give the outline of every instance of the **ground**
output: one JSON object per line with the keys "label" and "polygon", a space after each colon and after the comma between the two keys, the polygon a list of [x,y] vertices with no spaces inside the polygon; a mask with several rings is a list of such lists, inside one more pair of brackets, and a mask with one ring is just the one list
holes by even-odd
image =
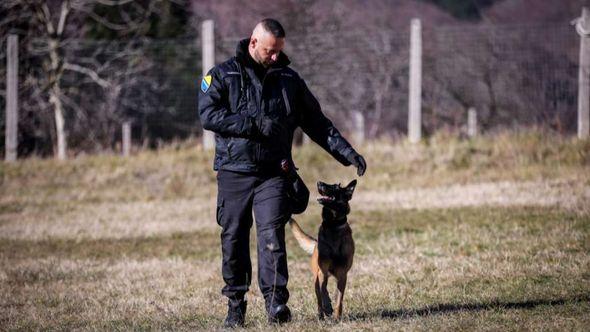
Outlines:
{"label": "ground", "polygon": [[[359,147],[369,164],[367,175],[359,179],[349,219],[358,249],[346,291],[343,322],[317,321],[308,258],[289,232],[287,240],[293,322],[280,328],[287,330],[540,330],[589,330],[590,322],[590,142],[533,131],[522,133],[502,133],[465,141],[442,133],[419,144],[376,142]],[[194,142],[182,142],[157,151],[142,151],[127,159],[112,154],[81,156],[67,162],[33,159],[0,165],[0,330],[63,329],[123,330],[136,329],[206,330],[219,329],[227,308],[221,293],[219,229],[214,219],[215,195],[215,174],[211,169],[212,153],[199,149]],[[346,183],[357,176],[352,168],[343,168],[315,146],[296,149],[294,158],[313,193],[315,180]],[[262,299],[255,280],[249,294],[247,329],[277,329],[266,325]],[[296,218],[309,233],[317,232],[321,207],[313,200],[308,211]]]}

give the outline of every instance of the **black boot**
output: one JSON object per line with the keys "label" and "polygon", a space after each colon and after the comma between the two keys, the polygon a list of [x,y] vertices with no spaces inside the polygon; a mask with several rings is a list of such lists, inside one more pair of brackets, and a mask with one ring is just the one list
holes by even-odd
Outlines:
{"label": "black boot", "polygon": [[269,323],[276,323],[281,324],[286,323],[291,321],[291,314],[290,310],[286,304],[277,304],[273,306],[270,306],[267,310],[268,315]]}
{"label": "black boot", "polygon": [[228,311],[227,316],[224,323],[224,327],[229,328],[243,327],[244,325],[247,305],[247,301],[243,300],[234,300],[230,299],[228,302]]}

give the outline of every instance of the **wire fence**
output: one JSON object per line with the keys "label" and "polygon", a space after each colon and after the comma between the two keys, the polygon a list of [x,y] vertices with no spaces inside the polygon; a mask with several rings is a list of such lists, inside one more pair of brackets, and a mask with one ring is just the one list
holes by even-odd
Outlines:
{"label": "wire fence", "polygon": [[[131,120],[134,140],[139,144],[153,146],[167,140],[182,139],[199,134],[196,105],[197,99],[196,90],[201,72],[201,56],[199,38],[164,40],[136,39],[128,41],[64,40],[56,52],[62,61],[58,70],[61,74],[60,81],[60,99],[63,106],[69,147],[74,150],[93,151],[116,148],[121,142],[121,124]],[[43,155],[52,154],[55,139],[54,118],[54,105],[50,102],[53,74],[57,71],[52,69],[49,43],[45,40],[34,40],[20,46],[19,69],[19,154],[33,153]],[[2,97],[2,112],[5,101]],[[2,84],[0,90],[6,91]],[[6,68],[0,68],[4,74]]]}
{"label": "wire fence", "polygon": [[579,38],[572,27],[568,23],[560,25],[526,26],[483,26],[466,29],[461,27],[440,29],[432,32],[432,41],[425,44],[429,47],[425,57],[424,73],[426,113],[425,126],[435,129],[442,124],[457,126],[465,121],[467,108],[473,107],[477,109],[481,127],[487,129],[536,125],[549,127],[562,132],[574,133],[576,129],[576,114]]}
{"label": "wire fence", "polygon": [[[463,131],[467,121],[467,113],[470,108],[476,108],[481,130],[491,130],[524,126],[545,126],[564,133],[574,133],[576,128],[576,116],[579,39],[572,25],[566,23],[554,25],[486,26],[449,26],[436,28],[428,27],[423,30],[422,128],[428,135],[442,128]],[[346,32],[335,32],[288,37],[285,51],[292,61],[292,65],[305,79],[320,101],[324,110],[343,131],[351,132],[358,129],[355,114],[361,114],[364,122],[364,135],[370,139],[382,136],[401,136],[407,132],[408,113],[409,57],[410,34],[408,29],[403,31],[379,30],[369,34]],[[217,60],[222,61],[233,54],[238,38],[231,38],[220,41]]]}
{"label": "wire fence", "polygon": [[[426,27],[423,32],[422,128],[427,135],[444,128],[461,132],[467,121],[467,109],[476,108],[480,128],[485,131],[531,125],[549,127],[564,133],[575,133],[576,117],[579,38],[572,26],[565,23],[551,25]],[[89,151],[115,148],[120,140],[122,122],[131,121],[135,144],[156,145],[162,141],[198,136],[202,133],[197,114],[197,91],[202,74],[200,42],[198,36],[171,40],[155,40],[141,39],[126,41],[68,40],[61,43],[58,53],[61,58],[60,96],[65,113],[68,144],[71,149]],[[362,118],[364,136],[370,139],[384,136],[397,137],[406,134],[407,127],[410,27],[404,31],[376,30],[370,32],[334,31],[288,37],[285,52],[292,61],[292,66],[306,81],[322,105],[324,111],[347,136],[359,128],[357,119]],[[50,100],[52,74],[49,41],[35,40],[21,43],[19,63],[19,154],[52,154],[55,139],[53,107]],[[218,38],[216,42],[216,63],[233,56],[239,38]],[[6,35],[0,39],[0,74],[6,75]],[[4,127],[5,82],[0,82],[1,123]]]}

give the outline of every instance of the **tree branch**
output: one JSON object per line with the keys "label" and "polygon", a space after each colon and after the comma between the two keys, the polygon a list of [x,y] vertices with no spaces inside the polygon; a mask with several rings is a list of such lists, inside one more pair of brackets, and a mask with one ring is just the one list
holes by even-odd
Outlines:
{"label": "tree branch", "polygon": [[60,37],[63,33],[65,25],[71,6],[70,5],[70,1],[68,0],[64,0],[66,1],[62,2],[60,17],[58,25],[57,34]]}
{"label": "tree branch", "polygon": [[92,19],[110,29],[115,30],[124,30],[129,28],[129,26],[128,25],[124,25],[113,23],[107,20],[93,12],[94,11],[88,10],[90,11],[85,11]]}
{"label": "tree branch", "polygon": [[[126,16],[126,12],[121,9],[121,17],[127,17],[125,25],[112,22],[105,18],[95,13],[92,9],[87,7],[85,1],[74,4],[74,8],[79,11],[85,13],[94,20],[108,28],[114,30],[135,30],[146,20],[153,11],[156,1],[150,0],[148,5],[139,19],[133,20]],[[130,1],[95,0],[94,2],[113,7],[118,6],[122,6],[123,4],[130,3],[137,6],[141,9],[143,9],[140,5],[134,2]]]}
{"label": "tree branch", "polygon": [[46,26],[47,30],[50,35],[52,35],[55,33],[55,29],[51,20],[51,14],[49,9],[46,3],[42,3],[40,10],[41,12],[39,16],[40,16],[43,22],[44,19]]}
{"label": "tree branch", "polygon": [[117,1],[105,0],[94,0],[98,3],[107,6],[118,6],[126,4],[131,2],[134,0],[121,0]]}
{"label": "tree branch", "polygon": [[65,62],[63,68],[65,69],[78,72],[86,75],[90,77],[93,81],[99,85],[104,88],[106,88],[110,86],[109,82],[101,78],[100,77],[96,71],[89,69],[90,68],[80,66],[76,64],[69,63]]}

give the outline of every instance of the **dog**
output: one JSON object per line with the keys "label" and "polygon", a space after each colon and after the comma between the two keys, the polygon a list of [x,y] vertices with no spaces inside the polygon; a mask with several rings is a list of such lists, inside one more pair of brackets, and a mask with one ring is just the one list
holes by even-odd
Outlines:
{"label": "dog", "polygon": [[[353,181],[343,188],[338,184],[328,184],[321,182],[317,183],[318,192],[322,196],[316,200],[322,205],[322,223],[319,230],[317,240],[305,233],[294,219],[290,219],[291,229],[300,247],[311,255],[311,268],[314,278],[314,283],[317,300],[319,320],[323,320],[325,316],[329,317],[334,313],[335,320],[340,320],[342,313],[344,292],[346,287],[348,271],[352,268],[355,247],[351,229],[347,220],[350,209],[349,201],[351,200],[357,181]],[[328,276],[334,276],[337,282],[336,305],[335,314],[332,307],[327,288]]]}

